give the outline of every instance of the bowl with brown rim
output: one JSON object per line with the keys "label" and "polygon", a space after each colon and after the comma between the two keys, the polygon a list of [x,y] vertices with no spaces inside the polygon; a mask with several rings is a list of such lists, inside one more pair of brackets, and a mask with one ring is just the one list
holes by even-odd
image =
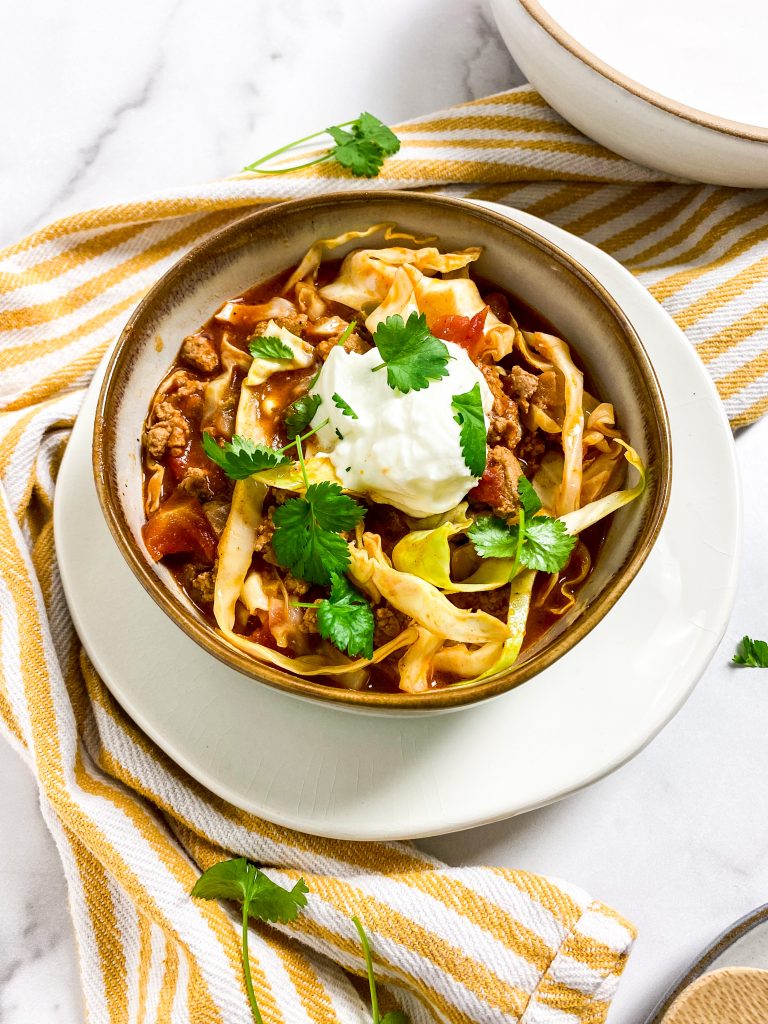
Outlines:
{"label": "bowl with brown rim", "polygon": [[[335,194],[289,202],[248,215],[225,228],[181,258],[147,294],[126,324],[109,362],[99,397],[93,437],[93,468],[100,505],[115,543],[145,590],[183,632],[213,657],[255,680],[295,696],[328,702],[344,709],[408,712],[454,709],[496,696],[532,679],[573,647],[609,613],[644,563],[658,535],[667,508],[671,482],[671,451],[667,414],[653,367],[627,316],[603,286],[572,257],[535,232],[491,210],[460,200],[418,193],[379,191]],[[300,677],[251,659],[220,636],[187,597],[165,565],[153,562],[142,543],[143,508],[141,434],[147,410],[184,337],[195,332],[227,299],[297,263],[314,241],[383,222],[391,222],[420,239],[431,235],[443,251],[483,246],[476,273],[541,315],[571,345],[602,399],[614,403],[619,423],[649,470],[646,490],[641,497],[612,516],[591,573],[571,611],[528,650],[511,670],[472,685],[440,688],[417,694],[349,690]],[[356,246],[352,241],[339,255]]]}

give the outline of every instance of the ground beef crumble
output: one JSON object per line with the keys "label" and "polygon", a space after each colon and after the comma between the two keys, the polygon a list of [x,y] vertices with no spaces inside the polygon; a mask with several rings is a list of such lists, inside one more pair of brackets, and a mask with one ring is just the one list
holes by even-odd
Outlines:
{"label": "ground beef crumble", "polygon": [[379,605],[374,610],[375,627],[374,632],[374,647],[380,646],[395,638],[406,626],[408,619],[404,614],[387,605]]}
{"label": "ground beef crumble", "polygon": [[481,370],[492,393],[494,402],[490,417],[488,436],[488,443],[493,446],[499,444],[503,445],[511,451],[515,450],[521,439],[522,435],[517,404],[504,391],[501,378],[503,373],[497,366],[482,365]]}
{"label": "ground beef crumble", "polygon": [[184,339],[179,354],[181,361],[192,368],[205,373],[211,373],[219,368],[219,358],[216,349],[210,340],[202,335],[190,335]]}

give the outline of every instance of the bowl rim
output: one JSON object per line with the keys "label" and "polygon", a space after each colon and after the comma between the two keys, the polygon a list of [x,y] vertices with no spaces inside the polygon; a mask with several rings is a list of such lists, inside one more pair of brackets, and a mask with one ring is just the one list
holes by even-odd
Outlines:
{"label": "bowl rim", "polygon": [[746,122],[741,122],[708,112],[676,100],[647,86],[618,70],[599,57],[566,31],[554,16],[550,14],[538,0],[516,0],[525,12],[557,43],[578,60],[609,82],[662,111],[710,131],[759,143],[768,142],[768,128]]}
{"label": "bowl rim", "polygon": [[[202,241],[173,264],[146,293],[127,321],[110,356],[97,401],[92,448],[92,466],[98,500],[110,532],[132,572],[149,595],[180,629],[211,655],[250,678],[288,694],[350,710],[431,711],[457,708],[495,697],[522,684],[552,665],[601,621],[635,578],[658,537],[671,498],[672,456],[668,416],[664,400],[652,363],[631,322],[611,294],[578,260],[531,229],[486,207],[456,198],[404,190],[367,190],[336,192],[273,204],[240,217]],[[472,686],[438,689],[419,694],[360,691],[334,687],[263,665],[224,641],[207,622],[195,616],[155,573],[122,515],[117,491],[107,467],[115,418],[111,412],[117,400],[118,384],[129,361],[132,342],[143,321],[185,275],[188,269],[221,252],[229,240],[251,225],[259,227],[283,216],[287,209],[305,211],[349,202],[362,203],[383,198],[432,207],[458,209],[478,220],[489,222],[517,235],[570,272],[597,297],[620,328],[625,341],[646,383],[661,452],[661,465],[653,469],[657,488],[655,500],[647,514],[639,540],[620,574],[609,581],[584,610],[574,624],[543,651],[505,673]]]}

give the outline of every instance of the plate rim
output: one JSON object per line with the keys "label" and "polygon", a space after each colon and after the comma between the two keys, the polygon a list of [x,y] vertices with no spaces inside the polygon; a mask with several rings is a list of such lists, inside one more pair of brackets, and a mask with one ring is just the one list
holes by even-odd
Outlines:
{"label": "plate rim", "polygon": [[[145,715],[135,708],[133,699],[117,696],[101,658],[88,640],[82,643],[113,695],[137,724],[178,765],[211,791],[234,805],[282,826],[342,840],[387,841],[444,834],[464,830],[499,821],[558,800],[610,774],[638,754],[674,717],[689,697],[711,658],[725,630],[732,609],[738,577],[742,540],[741,492],[738,486],[738,464],[727,418],[710,377],[701,364],[698,382],[710,395],[710,411],[718,419],[729,458],[729,467],[737,485],[733,495],[734,552],[726,585],[722,589],[724,596],[719,605],[723,625],[717,630],[708,630],[716,637],[686,670],[687,685],[675,692],[653,727],[634,734],[600,766],[586,766],[569,785],[558,785],[546,794],[534,791],[515,804],[508,799],[497,801],[495,806],[482,807],[474,815],[447,813],[444,806],[428,817],[422,813],[422,822],[414,821],[413,813],[398,831],[385,824],[346,817],[329,827],[329,821],[313,806],[309,814],[296,805],[288,811],[267,803],[268,798],[233,788],[229,777],[217,778],[213,769],[180,752],[176,742],[167,740]],[[560,237],[561,229],[522,211],[489,203],[501,213],[514,219],[518,215],[532,224],[541,223]],[[625,268],[598,250],[606,265],[638,289],[642,288]],[[453,714],[472,714],[474,709],[470,709],[431,716],[418,716],[419,723],[431,718],[451,719]],[[325,714],[337,715],[341,710],[348,719],[354,711],[313,704]],[[365,715],[367,722],[399,721],[395,716]],[[81,625],[77,608],[71,608],[75,626]],[[69,584],[62,572],[64,589],[70,604]],[[574,242],[592,248],[591,244],[572,235]],[[686,340],[671,319],[681,345]],[[54,505],[54,531],[57,518]],[[283,702],[287,695],[277,694]]]}
{"label": "plate rim", "polygon": [[678,117],[695,125],[723,135],[759,143],[768,143],[768,128],[746,122],[737,121],[708,112],[681,102],[648,87],[620,71],[595,54],[564,29],[560,22],[544,8],[540,0],[496,0],[496,2],[517,2],[527,15],[533,19],[555,42],[583,64],[612,84],[665,113]]}

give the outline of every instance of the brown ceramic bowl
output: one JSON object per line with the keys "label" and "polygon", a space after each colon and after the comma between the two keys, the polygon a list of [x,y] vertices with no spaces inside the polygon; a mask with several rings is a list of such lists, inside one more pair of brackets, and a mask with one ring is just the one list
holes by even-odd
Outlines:
{"label": "brown ceramic bowl", "polygon": [[[416,193],[384,191],[329,195],[287,203],[245,216],[187,254],[149,291],[128,322],[112,355],[100,394],[94,431],[93,464],[100,504],[117,545],[146,591],[184,632],[215,657],[255,680],[290,693],[350,708],[436,710],[454,708],[498,695],[532,678],[578,643],[610,610],[640,569],[657,537],[670,493],[671,456],[667,415],[654,371],[635,331],[618,305],[597,281],[571,257],[540,236],[494,212],[463,201]],[[144,549],[140,532],[143,521],[140,437],[146,412],[156,387],[166,373],[183,338],[203,324],[226,299],[296,263],[313,241],[388,220],[420,237],[436,236],[442,249],[484,246],[476,271],[542,314],[575,349],[603,398],[615,404],[620,423],[650,470],[645,495],[614,515],[592,573],[573,610],[510,671],[477,684],[419,694],[382,694],[347,690],[304,679],[253,660],[227,644],[201,616],[162,565],[153,564]]]}

